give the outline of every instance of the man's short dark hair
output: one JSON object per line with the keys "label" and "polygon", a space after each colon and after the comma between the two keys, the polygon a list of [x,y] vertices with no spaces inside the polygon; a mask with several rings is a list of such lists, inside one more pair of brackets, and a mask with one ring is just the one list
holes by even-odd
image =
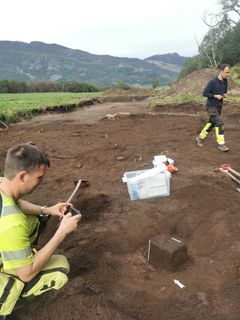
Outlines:
{"label": "man's short dark hair", "polygon": [[28,143],[26,144],[19,144],[11,148],[7,151],[7,155],[5,161],[5,169],[4,176],[9,179],[13,179],[16,175],[20,171],[24,170],[29,173],[33,171],[43,165],[50,167],[50,162],[46,153],[40,150],[34,145]]}
{"label": "man's short dark hair", "polygon": [[230,68],[230,64],[225,64],[227,63],[223,64],[218,68],[223,71],[223,69],[224,71],[226,67]]}

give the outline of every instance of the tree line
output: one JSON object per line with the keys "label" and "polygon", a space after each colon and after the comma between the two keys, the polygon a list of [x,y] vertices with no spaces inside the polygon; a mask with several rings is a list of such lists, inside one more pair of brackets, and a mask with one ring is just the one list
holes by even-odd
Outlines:
{"label": "tree line", "polygon": [[213,14],[206,14],[203,18],[203,22],[207,25],[209,29],[200,44],[196,38],[199,54],[189,59],[180,74],[180,78],[185,76],[195,70],[208,67],[211,68],[218,68],[222,63],[227,63],[233,66],[240,63],[240,20],[239,22],[240,14],[240,0],[217,0],[220,7],[220,12]]}
{"label": "tree line", "polygon": [[91,84],[86,83],[77,81],[59,81],[55,82],[49,81],[35,81],[27,82],[16,80],[12,80],[4,79],[0,81],[0,93],[21,93],[44,92],[75,92],[73,93],[82,92],[97,92],[101,90],[95,86]]}

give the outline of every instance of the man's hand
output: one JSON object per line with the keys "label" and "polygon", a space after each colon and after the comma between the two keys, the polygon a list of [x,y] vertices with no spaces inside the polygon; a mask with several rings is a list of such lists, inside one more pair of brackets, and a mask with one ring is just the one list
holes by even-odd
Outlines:
{"label": "man's hand", "polygon": [[221,100],[225,97],[224,96],[220,95],[214,95],[214,99],[215,97],[217,100]]}
{"label": "man's hand", "polygon": [[65,236],[73,231],[77,228],[78,222],[79,222],[81,218],[81,214],[79,214],[72,216],[70,212],[68,214],[64,215],[63,219],[61,221],[60,225],[58,229],[58,232],[63,234]]}
{"label": "man's hand", "polygon": [[58,216],[62,218],[64,217],[64,214],[68,207],[73,205],[67,202],[61,202],[59,203],[58,203],[53,206],[44,208],[44,214],[55,216]]}

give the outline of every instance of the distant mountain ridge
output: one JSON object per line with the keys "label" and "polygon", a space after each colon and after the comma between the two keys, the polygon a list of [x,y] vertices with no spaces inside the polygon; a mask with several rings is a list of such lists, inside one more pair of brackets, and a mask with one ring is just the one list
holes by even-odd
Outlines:
{"label": "distant mountain ridge", "polygon": [[183,67],[185,64],[188,58],[189,57],[185,57],[181,56],[177,53],[170,53],[166,54],[159,54],[151,56],[145,59],[147,61],[160,61],[162,62],[171,64],[176,65]]}
{"label": "distant mountain ridge", "polygon": [[120,81],[130,84],[149,85],[153,79],[158,79],[161,85],[167,85],[176,79],[181,69],[188,58],[180,56],[176,53],[159,55],[155,55],[145,59],[118,57],[107,55],[101,55],[91,54],[85,51],[76,49],[72,49],[56,44],[48,44],[36,41],[29,43],[14,41],[0,41],[0,79],[13,79],[25,81],[48,81],[66,80],[70,81],[75,80],[91,83],[98,86],[106,86],[113,85]]}

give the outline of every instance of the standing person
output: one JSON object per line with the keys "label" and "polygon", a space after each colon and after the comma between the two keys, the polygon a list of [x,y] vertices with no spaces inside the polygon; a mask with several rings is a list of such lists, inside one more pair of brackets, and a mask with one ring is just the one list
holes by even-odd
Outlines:
{"label": "standing person", "polygon": [[223,122],[221,118],[221,114],[224,98],[226,98],[227,92],[228,83],[228,79],[230,71],[230,64],[224,64],[220,67],[220,71],[218,76],[210,80],[205,88],[203,92],[203,96],[207,98],[206,105],[206,109],[209,116],[209,120],[199,135],[196,139],[198,147],[203,147],[203,141],[207,136],[210,131],[215,128],[216,139],[218,145],[218,149],[224,152],[229,151],[229,148],[225,145],[224,132]]}
{"label": "standing person", "polygon": [[[54,255],[54,252],[67,235],[76,229],[82,215],[71,216],[71,213],[64,214],[70,204],[65,202],[58,203],[49,207],[36,205],[22,199],[23,196],[31,193],[41,182],[50,164],[50,162],[46,154],[31,144],[19,144],[9,149],[5,161],[5,167],[4,176],[1,180],[0,185],[0,318],[5,319],[7,315],[11,313],[17,301],[21,304],[27,300],[32,300],[34,297],[52,289],[60,289],[68,280],[67,275],[69,272],[69,264],[65,256],[59,255]],[[57,230],[51,239],[38,251],[35,250],[35,246],[38,236],[41,219],[39,217],[43,217],[49,215],[61,217],[61,222]]]}

